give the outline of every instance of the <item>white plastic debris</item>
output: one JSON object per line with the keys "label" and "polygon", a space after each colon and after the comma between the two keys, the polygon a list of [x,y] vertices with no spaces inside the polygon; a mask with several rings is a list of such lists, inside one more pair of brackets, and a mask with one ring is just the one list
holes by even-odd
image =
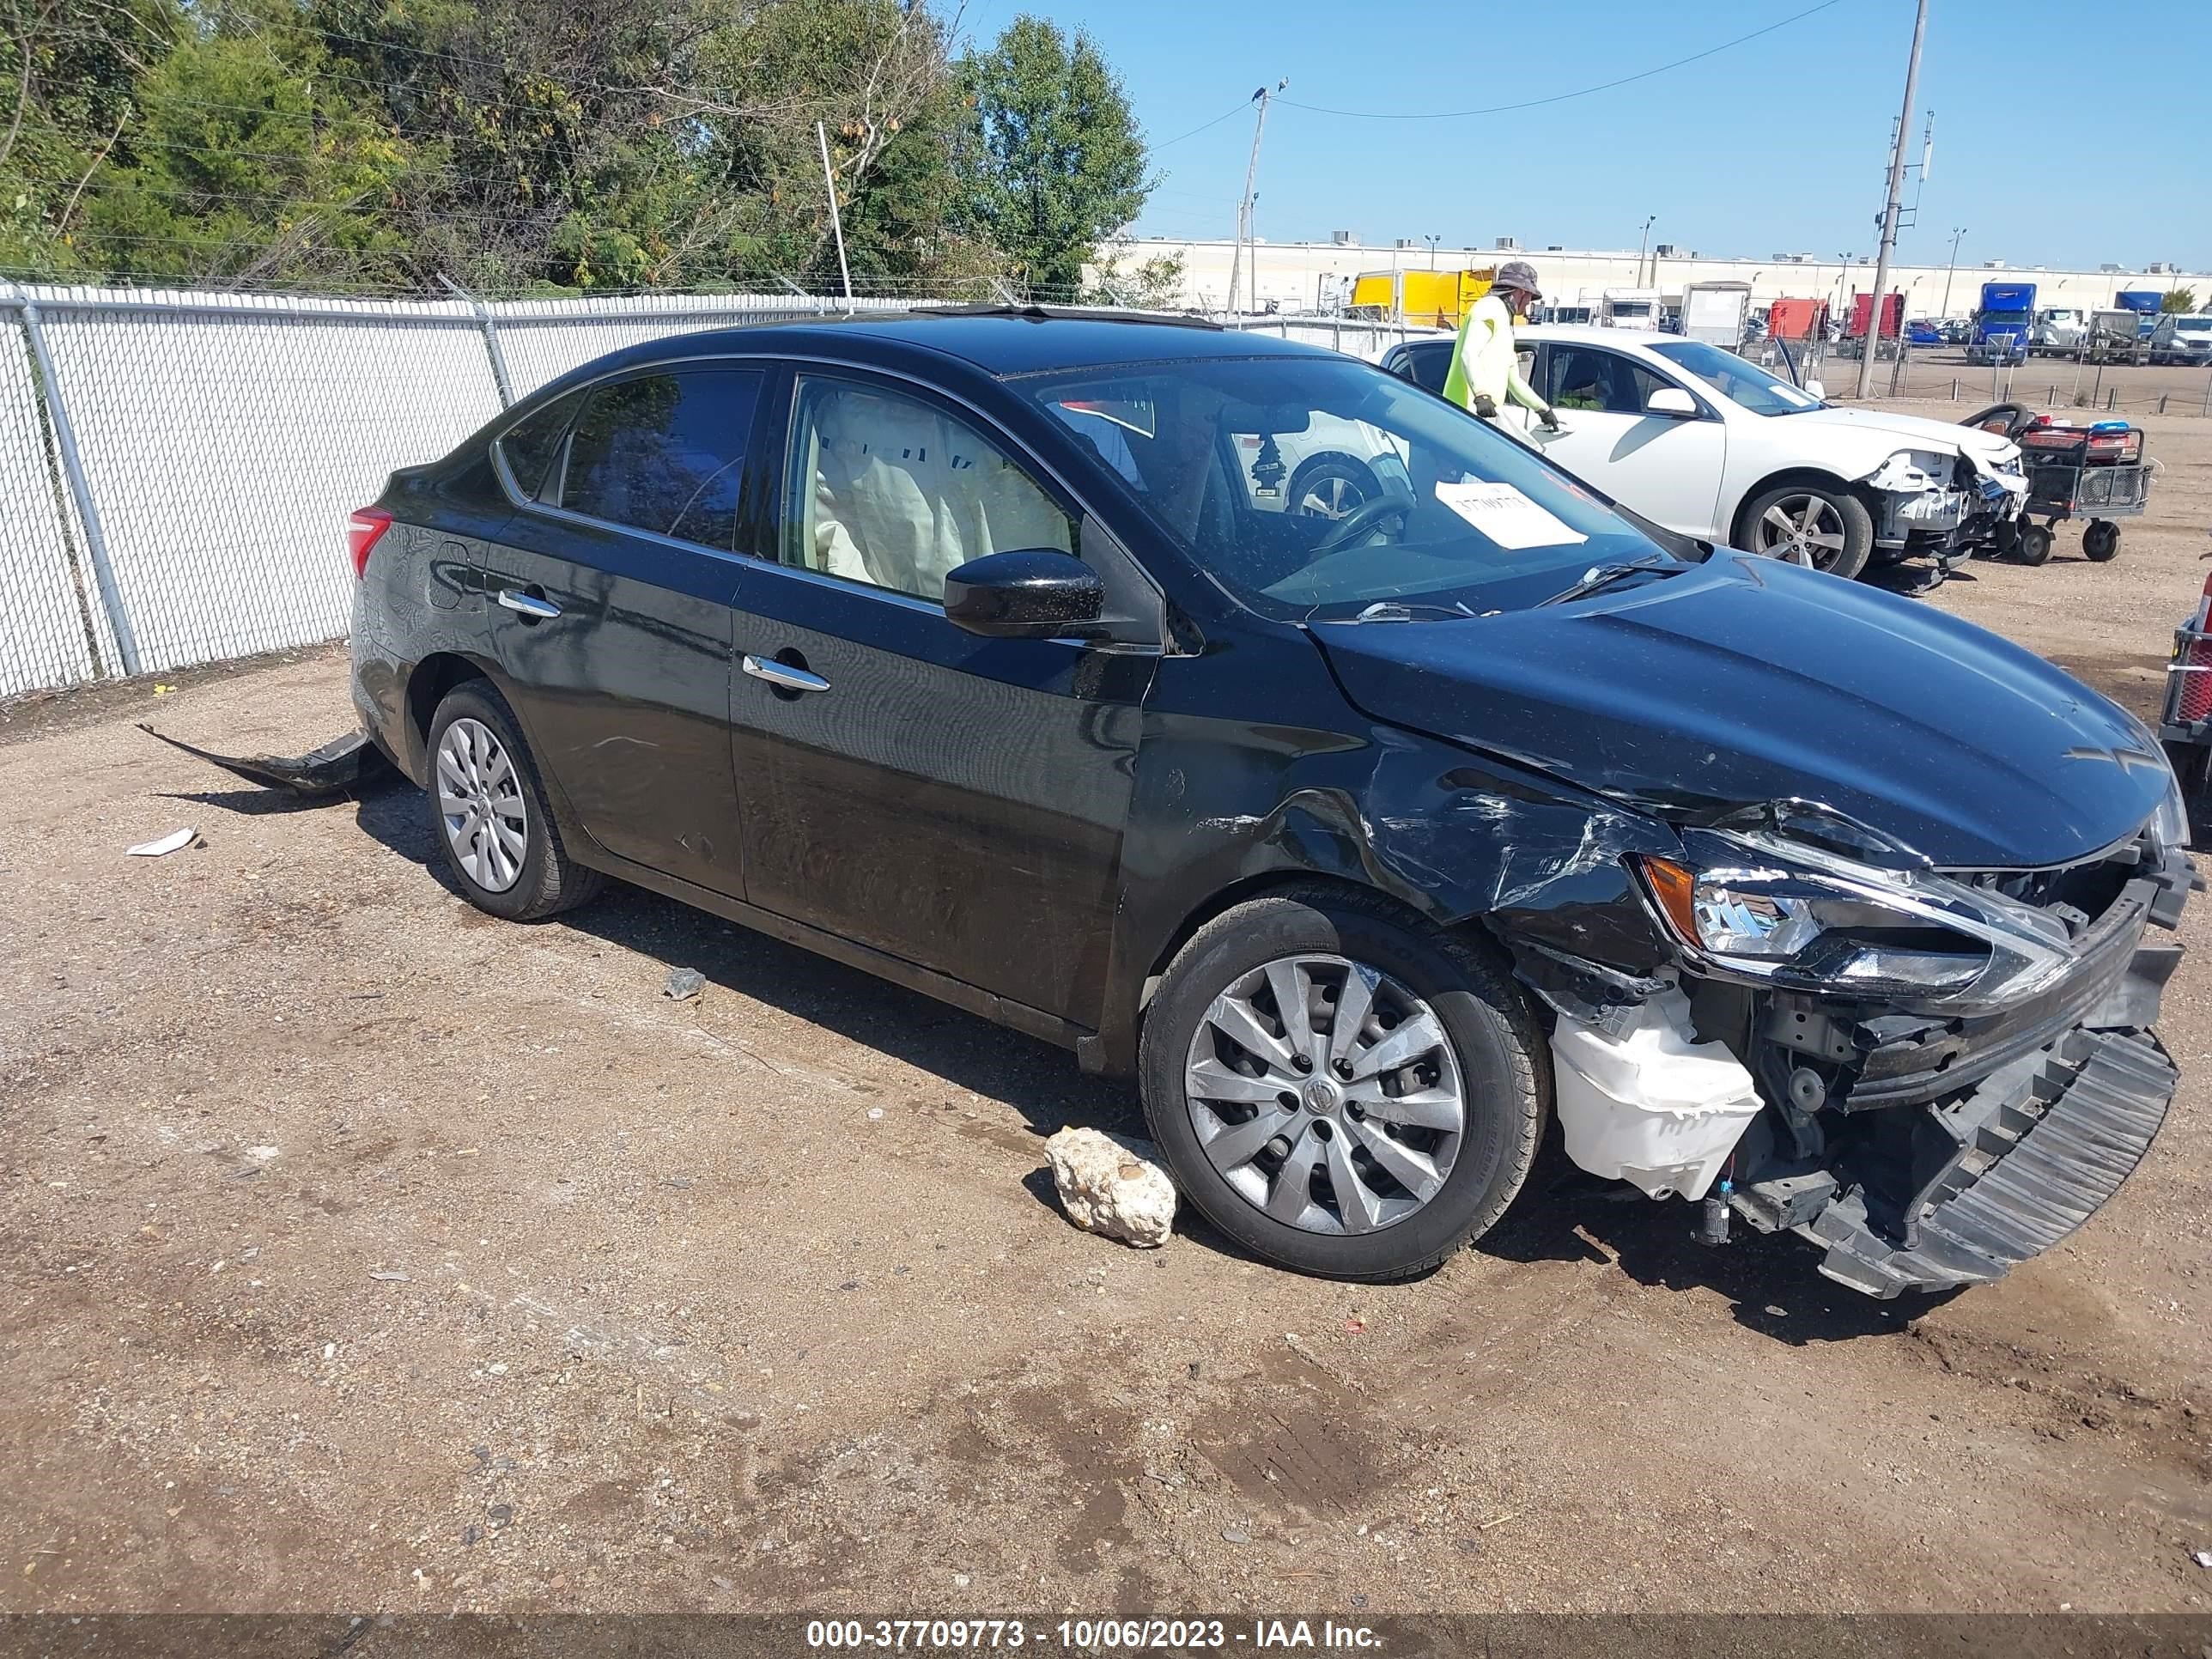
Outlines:
{"label": "white plastic debris", "polygon": [[2193,1558],[2197,1565],[2203,1568],[2212,1569],[2212,1550],[2198,1550],[2194,1553]]}
{"label": "white plastic debris", "polygon": [[1150,1142],[1109,1134],[1091,1127],[1067,1127],[1049,1137],[1045,1146],[1057,1193],[1069,1217],[1078,1227],[1143,1248],[1157,1248],[1166,1242],[1171,1232],[1176,1199],[1172,1182],[1152,1159],[1155,1149]]}
{"label": "white plastic debris", "polygon": [[1551,1042],[1557,1064],[1556,1102],[1567,1153],[1580,1168],[1601,1177],[1626,1180],[1654,1197],[1702,1198],[1762,1103],[1750,1074],[1723,1044],[1693,1042],[1688,1000],[1679,990],[1669,990],[1635,1009],[1617,1036],[1561,1013]]}
{"label": "white plastic debris", "polygon": [[198,839],[197,830],[187,827],[155,840],[126,848],[127,855],[141,857],[161,857],[192,845]]}

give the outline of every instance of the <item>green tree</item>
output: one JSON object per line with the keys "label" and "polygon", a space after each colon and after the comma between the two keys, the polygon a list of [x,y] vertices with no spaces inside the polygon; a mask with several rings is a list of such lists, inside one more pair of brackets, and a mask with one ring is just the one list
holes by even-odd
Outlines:
{"label": "green tree", "polygon": [[1152,310],[1170,310],[1183,305],[1187,285],[1186,259],[1182,253],[1157,253],[1130,266],[1135,246],[1127,237],[1118,237],[1098,249],[1095,256],[1093,281],[1085,298],[1091,302]]}
{"label": "green tree", "polygon": [[64,227],[74,249],[106,270],[228,283],[312,276],[337,283],[392,280],[404,245],[386,212],[408,161],[374,100],[363,101],[320,73],[323,53],[313,38],[290,34],[190,34],[137,79],[131,111],[83,203],[81,228]]}
{"label": "green tree", "polygon": [[2194,288],[2179,288],[2168,291],[2162,300],[2160,308],[2162,313],[2170,313],[2193,312],[2197,307],[2197,298]]}
{"label": "green tree", "polygon": [[1048,21],[1023,14],[1007,27],[988,51],[965,61],[964,79],[973,106],[973,155],[964,159],[969,179],[970,210],[980,230],[1005,254],[1012,269],[1040,297],[1073,298],[1080,289],[1084,268],[1099,242],[1135,219],[1151,191],[1145,144],[1121,82],[1091,38],[1079,31],[1071,39]]}

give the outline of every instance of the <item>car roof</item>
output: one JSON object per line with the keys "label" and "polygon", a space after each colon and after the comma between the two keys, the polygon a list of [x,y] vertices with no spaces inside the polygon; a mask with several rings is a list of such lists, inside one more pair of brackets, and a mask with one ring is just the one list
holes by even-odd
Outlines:
{"label": "car roof", "polygon": [[1667,335],[1647,330],[1610,328],[1575,325],[1536,325],[1515,331],[1518,337],[1607,346],[1618,349],[1647,348],[1664,341],[1682,339],[1680,336]]}
{"label": "car roof", "polygon": [[960,361],[990,375],[1002,377],[1055,370],[1173,359],[1337,356],[1322,348],[1270,336],[1227,330],[1203,319],[1164,315],[1030,306],[954,307],[750,325],[664,337],[611,354],[589,366],[595,373],[678,356],[722,354],[774,356],[823,349],[843,355],[858,340]]}

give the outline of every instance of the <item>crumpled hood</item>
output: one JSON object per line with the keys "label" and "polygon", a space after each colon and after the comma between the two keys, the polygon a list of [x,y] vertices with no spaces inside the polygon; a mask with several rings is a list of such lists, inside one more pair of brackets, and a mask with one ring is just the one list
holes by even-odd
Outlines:
{"label": "crumpled hood", "polygon": [[1999,434],[1953,422],[1867,409],[1825,406],[1818,410],[1782,417],[1791,421],[1855,428],[1871,435],[1880,433],[1893,441],[1897,447],[1939,448],[1947,452],[1966,449],[1995,461],[2017,453],[2017,445]]}
{"label": "crumpled hood", "polygon": [[1312,630],[1352,702],[1370,716],[1522,763],[1574,784],[1667,817],[1695,817],[1730,807],[1796,796],[1835,808],[1950,867],[2021,867],[2065,863],[2111,845],[2140,828],[2161,800],[2170,775],[2156,742],[2125,711],[2040,659],[1979,628],[1911,601],[1784,562],[1724,553],[1694,570],[1565,605],[1462,621],[1315,624]]}

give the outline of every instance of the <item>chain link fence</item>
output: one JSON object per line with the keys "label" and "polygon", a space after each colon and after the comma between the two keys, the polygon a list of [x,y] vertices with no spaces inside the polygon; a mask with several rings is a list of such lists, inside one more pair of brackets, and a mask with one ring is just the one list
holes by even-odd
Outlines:
{"label": "chain link fence", "polygon": [[[507,405],[607,350],[677,332],[846,312],[847,304],[803,295],[689,295],[507,302],[359,301],[171,290],[0,287],[0,697],[336,639],[348,629],[353,586],[342,530],[350,510],[376,497],[392,470],[441,455]],[[904,300],[860,299],[850,310],[902,310]]]}

